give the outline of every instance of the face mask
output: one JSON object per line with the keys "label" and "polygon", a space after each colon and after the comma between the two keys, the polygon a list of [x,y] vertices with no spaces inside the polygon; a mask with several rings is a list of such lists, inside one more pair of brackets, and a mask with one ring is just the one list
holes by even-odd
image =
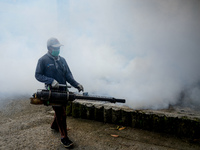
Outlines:
{"label": "face mask", "polygon": [[60,51],[60,49],[56,50],[52,50],[51,55],[55,57],[57,57],[59,55]]}

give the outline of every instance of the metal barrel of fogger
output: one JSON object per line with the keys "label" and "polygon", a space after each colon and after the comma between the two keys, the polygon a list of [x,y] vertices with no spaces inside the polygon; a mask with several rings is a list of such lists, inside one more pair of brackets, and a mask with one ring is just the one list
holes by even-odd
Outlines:
{"label": "metal barrel of fogger", "polygon": [[[105,101],[103,102],[107,101],[105,102],[117,103],[115,102],[120,103],[124,103],[127,101],[124,99],[119,99],[112,97],[108,97],[94,96],[88,96],[78,95],[74,95],[75,99],[91,100],[98,101]],[[70,95],[69,96],[70,98]]]}

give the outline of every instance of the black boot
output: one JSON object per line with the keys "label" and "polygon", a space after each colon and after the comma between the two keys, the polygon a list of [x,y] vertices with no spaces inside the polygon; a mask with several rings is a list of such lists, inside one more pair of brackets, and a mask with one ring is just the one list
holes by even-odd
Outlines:
{"label": "black boot", "polygon": [[71,147],[73,144],[74,143],[70,140],[69,140],[68,136],[67,138],[63,138],[61,139],[61,143],[67,148]]}

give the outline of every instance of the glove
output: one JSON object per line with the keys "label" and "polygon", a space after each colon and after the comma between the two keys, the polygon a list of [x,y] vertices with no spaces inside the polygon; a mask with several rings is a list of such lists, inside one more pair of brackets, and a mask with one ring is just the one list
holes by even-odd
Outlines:
{"label": "glove", "polygon": [[84,91],[84,89],[82,85],[80,83],[77,88],[79,91],[80,93],[80,91]]}
{"label": "glove", "polygon": [[53,80],[52,85],[51,83],[52,88],[59,88],[59,83],[55,80]]}

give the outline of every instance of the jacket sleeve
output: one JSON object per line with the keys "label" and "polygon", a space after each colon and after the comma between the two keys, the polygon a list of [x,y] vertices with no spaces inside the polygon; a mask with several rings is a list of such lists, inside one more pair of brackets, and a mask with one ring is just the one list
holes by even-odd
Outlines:
{"label": "jacket sleeve", "polygon": [[39,58],[37,65],[35,73],[35,78],[39,81],[48,85],[52,83],[54,79],[46,76],[44,74],[44,67],[45,67],[42,60],[40,59]]}
{"label": "jacket sleeve", "polygon": [[67,82],[71,84],[69,85],[71,85],[76,88],[77,88],[79,84],[74,78],[67,63],[64,59],[65,68],[66,66],[66,71],[65,75],[66,79]]}

